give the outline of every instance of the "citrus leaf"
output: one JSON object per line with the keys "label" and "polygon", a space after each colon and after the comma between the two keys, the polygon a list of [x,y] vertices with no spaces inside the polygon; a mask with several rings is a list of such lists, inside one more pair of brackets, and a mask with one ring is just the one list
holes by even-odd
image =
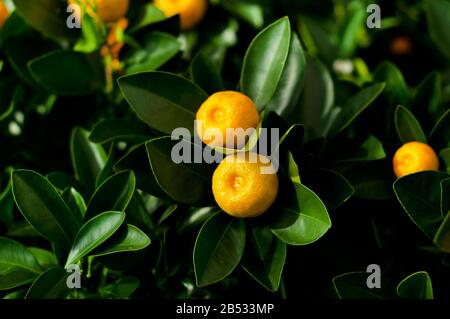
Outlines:
{"label": "citrus leaf", "polygon": [[30,272],[39,274],[42,270],[42,268],[37,261],[33,254],[25,247],[20,243],[11,239],[4,237],[0,237],[0,275],[5,275],[9,270],[14,269],[22,269]]}
{"label": "citrus leaf", "polygon": [[104,287],[100,287],[99,292],[106,298],[112,298],[125,299],[130,297],[139,286],[140,282],[138,278],[133,276],[126,276],[120,278],[112,283]]}
{"label": "citrus leaf", "polygon": [[410,111],[403,106],[399,105],[395,112],[395,122],[397,133],[402,143],[408,143],[406,142],[416,141],[424,143],[428,143],[425,134],[422,129],[418,121]]}
{"label": "citrus leaf", "polygon": [[66,298],[70,291],[67,285],[67,279],[68,273],[64,269],[60,268],[51,268],[44,272],[35,280],[25,296],[25,299],[62,299]]}
{"label": "citrus leaf", "polygon": [[428,273],[424,271],[420,271],[412,274],[407,277],[398,284],[397,289],[397,293],[400,297],[404,298],[413,299],[433,299],[433,291],[431,279],[428,274]]}
{"label": "citrus leaf", "polygon": [[402,73],[397,67],[397,66],[389,62],[382,62],[376,69],[374,73],[374,77],[375,81],[387,83],[384,92],[384,93],[388,98],[393,105],[398,105],[398,104],[406,106],[410,105],[411,98],[409,90]]}
{"label": "citrus leaf", "polygon": [[381,279],[381,289],[376,288],[372,289],[368,288],[367,284],[367,280],[371,273],[365,272],[351,272],[349,273],[342,274],[333,278],[332,283],[333,283],[333,287],[337,295],[340,299],[389,299],[394,297],[393,294],[394,288],[390,282],[382,276]]}
{"label": "citrus leaf", "polygon": [[100,122],[96,124],[93,128],[89,138],[91,142],[102,144],[116,140],[137,142],[138,143],[142,143],[149,139],[147,130],[138,123],[128,120],[116,118],[117,119],[108,119]]}
{"label": "citrus leaf", "polygon": [[430,133],[429,140],[431,145],[437,150],[450,147],[450,109],[448,109],[438,120],[433,128]]}
{"label": "citrus leaf", "polygon": [[450,15],[450,2],[446,0],[425,0],[425,9],[429,31],[432,39],[444,55],[448,58],[450,58],[450,22],[448,18]]}
{"label": "citrus leaf", "polygon": [[208,94],[212,94],[224,90],[224,85],[219,71],[214,63],[211,58],[204,53],[200,51],[194,58],[191,63],[190,68],[190,74],[192,81],[205,90]]}

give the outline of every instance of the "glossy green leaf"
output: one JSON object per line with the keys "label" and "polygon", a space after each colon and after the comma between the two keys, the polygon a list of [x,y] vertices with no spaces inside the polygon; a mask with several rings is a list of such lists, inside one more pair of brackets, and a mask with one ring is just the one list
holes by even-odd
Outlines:
{"label": "glossy green leaf", "polygon": [[227,277],[236,267],[239,263],[244,252],[246,233],[244,221],[240,219],[232,218],[221,211],[207,220],[202,227],[197,237],[193,253],[194,269],[197,286],[202,287],[218,282]]}
{"label": "glossy green leaf", "polygon": [[426,171],[409,175],[397,180],[394,184],[394,190],[398,199],[408,215],[416,224],[423,231],[431,238],[433,238],[442,220],[443,216],[441,209],[441,181],[449,177],[447,174],[440,172]]}
{"label": "glossy green leaf", "polygon": [[106,298],[112,298],[125,299],[130,297],[139,286],[140,282],[138,278],[133,276],[126,276],[121,278],[106,286],[100,288],[100,293]]}
{"label": "glossy green leaf", "polygon": [[283,204],[283,207],[275,208],[278,217],[276,221],[270,226],[273,233],[284,242],[291,245],[306,245],[316,241],[324,235],[331,226],[331,221],[325,206],[319,197],[307,187],[301,184],[293,183],[295,189],[295,193],[290,203]]}
{"label": "glossy green leaf", "polygon": [[328,135],[333,136],[339,133],[345,129],[379,96],[383,91],[385,87],[385,83],[377,83],[363,89],[355,95],[350,98],[344,105],[340,110],[334,122],[331,127]]}
{"label": "glossy green leaf", "polygon": [[29,62],[29,68],[35,80],[45,88],[51,92],[61,96],[77,96],[89,94],[103,87],[103,74],[101,68],[98,67],[99,63],[96,57],[87,56],[81,53],[70,51],[53,51],[35,59]]}
{"label": "glossy green leaf", "polygon": [[137,188],[157,197],[164,197],[165,193],[158,184],[154,176],[148,163],[148,157],[146,148],[145,144],[141,144],[134,147],[129,150],[127,154],[120,158],[114,166],[114,171],[131,170],[134,172],[136,179],[136,184]]}
{"label": "glossy green leaf", "polygon": [[429,31],[432,39],[444,55],[448,58],[450,58],[450,22],[448,18],[450,15],[450,3],[446,0],[425,0],[425,9]]}
{"label": "glossy green leaf", "polygon": [[298,166],[291,152],[288,152],[288,174],[292,181],[297,183],[301,184],[301,179]]}
{"label": "glossy green leaf", "polygon": [[92,142],[97,143],[103,144],[109,142],[117,140],[124,141],[131,141],[140,143],[144,142],[149,139],[148,132],[145,127],[133,121],[122,119],[117,118],[113,119],[108,119],[100,122],[96,124],[93,128],[89,138]]}
{"label": "glossy green leaf", "polygon": [[181,127],[189,129],[192,134],[194,131],[194,125],[195,113],[202,103],[207,99],[207,95],[195,84],[183,78],[173,74],[158,72],[149,72],[121,77],[118,82],[124,96],[133,110],[142,121],[152,128],[171,135],[173,129]]}
{"label": "glossy green leaf", "polygon": [[243,257],[241,261],[242,266],[250,275],[267,289],[274,292],[278,290],[286,256],[287,249],[286,244],[274,236],[268,228],[250,227],[247,233],[247,242]]}
{"label": "glossy green leaf", "polygon": [[91,198],[87,206],[85,217],[87,220],[105,211],[124,211],[128,205],[135,190],[135,177],[133,171],[124,171],[116,174],[107,179],[104,183],[99,186]]}
{"label": "glossy green leaf", "polygon": [[31,2],[26,0],[13,0],[15,6],[18,14],[30,25],[47,36],[58,40],[65,39],[72,39],[78,35],[78,30],[68,28],[66,24],[66,20],[69,15],[62,14],[62,12],[66,12],[67,5],[65,2],[56,0],[35,0]]}
{"label": "glossy green leaf", "polygon": [[61,244],[69,247],[82,222],[69,208],[53,186],[49,182],[46,178],[35,172],[27,170],[15,170],[12,174],[12,187],[15,200],[20,211],[30,224],[49,241]]}
{"label": "glossy green leaf", "polygon": [[25,296],[25,299],[63,299],[69,294],[70,290],[67,285],[67,278],[68,274],[65,269],[59,268],[51,268],[44,272],[35,280]]}
{"label": "glossy green leaf", "polygon": [[97,177],[100,173],[105,165],[107,160],[107,156],[101,145],[98,145],[89,141],[89,132],[79,127],[73,129],[70,142],[71,158],[73,168],[78,180],[84,184],[88,189],[93,190],[95,186]]}
{"label": "glossy green leaf", "polygon": [[84,200],[81,194],[73,188],[71,187],[65,190],[61,195],[64,200],[73,213],[81,220],[84,218],[86,211],[86,205]]}
{"label": "glossy green leaf", "polygon": [[433,299],[433,289],[431,279],[427,272],[422,271],[411,274],[399,283],[397,287],[397,293],[400,297],[410,299]]}
{"label": "glossy green leaf", "polygon": [[231,13],[237,16],[255,28],[258,29],[262,27],[264,23],[264,12],[261,4],[246,0],[221,0],[222,6]]}
{"label": "glossy green leaf", "polygon": [[0,275],[3,275],[12,269],[22,269],[34,273],[39,273],[42,271],[42,267],[41,267],[32,253],[25,247],[20,243],[11,239],[4,237],[0,237]]}
{"label": "glossy green leaf", "polygon": [[192,81],[202,88],[206,93],[211,94],[224,90],[224,85],[220,73],[220,71],[214,63],[212,59],[203,52],[199,52],[194,58],[191,63],[190,68],[190,74]]}
{"label": "glossy green leaf", "polygon": [[431,129],[429,140],[431,145],[437,150],[450,147],[450,109],[448,109],[438,120],[432,130]]}
{"label": "glossy green leaf", "polygon": [[282,18],[267,27],[256,36],[250,45],[245,56],[242,71],[240,83],[241,91],[252,99],[260,112],[263,109],[275,93],[283,72],[289,51],[291,35],[290,24],[288,18]]}
{"label": "glossy green leaf", "polygon": [[[158,183],[165,192],[173,199],[178,202],[192,205],[199,204],[213,204],[211,186],[211,180],[214,167],[204,163],[194,164],[194,152],[203,152],[200,146],[184,140],[178,140],[172,141],[170,137],[162,137],[150,141],[146,143],[147,151],[150,164],[153,173]],[[175,163],[171,156],[173,151],[178,155],[177,150],[173,148],[176,144],[183,149],[191,150],[191,156],[188,156],[188,163]]]}
{"label": "glossy green leaf", "polygon": [[424,132],[418,121],[410,111],[404,107],[399,105],[395,112],[395,122],[397,133],[402,143],[405,143],[413,141],[419,141],[417,142],[428,143]]}
{"label": "glossy green leaf", "polygon": [[389,62],[382,62],[376,69],[374,73],[374,77],[375,81],[387,83],[384,92],[384,93],[388,98],[393,105],[399,105],[409,106],[411,98],[409,90],[402,73],[397,66]]}
{"label": "glossy green leaf", "polygon": [[65,268],[87,255],[94,249],[103,243],[115,233],[123,222],[125,218],[125,214],[122,212],[105,212],[89,220],[82,226],[75,239],[66,262]]}
{"label": "glossy green leaf", "polygon": [[56,256],[50,251],[37,247],[28,247],[27,249],[32,253],[36,260],[43,269],[47,269],[51,267],[55,267],[58,266],[58,262]]}
{"label": "glossy green leaf", "polygon": [[341,299],[389,299],[394,297],[393,294],[394,288],[390,282],[386,280],[382,275],[381,280],[381,289],[376,288],[370,289],[367,285],[367,280],[371,273],[365,272],[352,272],[339,275],[333,278],[333,287],[337,295]]}
{"label": "glossy green leaf", "polygon": [[124,229],[119,229],[111,238],[102,244],[92,251],[90,255],[95,256],[102,256],[115,253],[123,252],[127,252],[141,250],[147,247],[151,242],[150,238],[143,232],[135,226],[129,224],[122,228]]}
{"label": "glossy green leaf", "polygon": [[126,56],[124,60],[125,64],[126,73],[129,74],[144,72],[154,71],[167,62],[179,52],[181,46],[177,38],[167,33],[159,32],[149,32],[140,39],[140,43],[142,43],[142,47],[132,51],[129,56]]}
{"label": "glossy green leaf", "polygon": [[273,111],[288,121],[292,119],[291,117],[299,100],[301,92],[300,88],[302,83],[303,75],[305,68],[306,60],[304,52],[297,34],[293,33],[291,38],[290,47],[285,67],[282,74],[277,88],[273,96],[266,107],[266,112]]}

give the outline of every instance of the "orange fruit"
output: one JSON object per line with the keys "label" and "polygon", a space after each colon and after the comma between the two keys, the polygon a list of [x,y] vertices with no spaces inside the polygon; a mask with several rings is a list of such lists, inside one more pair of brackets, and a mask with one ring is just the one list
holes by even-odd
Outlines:
{"label": "orange fruit", "polygon": [[[260,117],[255,105],[251,99],[245,95],[241,93],[233,91],[222,91],[211,95],[201,106],[197,112],[196,116],[197,124],[197,133],[205,144],[212,146],[228,146],[230,149],[235,147],[240,148],[244,146],[246,142],[244,131],[251,129],[256,129],[260,121]],[[212,136],[207,133],[212,131],[214,130],[221,136]],[[232,128],[237,131],[231,131]]]}
{"label": "orange fruit", "polygon": [[396,152],[393,158],[393,167],[395,175],[399,178],[409,174],[417,173],[422,171],[433,170],[437,171],[439,168],[439,161],[438,157],[433,149],[428,145],[424,143],[413,141],[415,142],[409,142],[400,147]]}
{"label": "orange fruit", "polygon": [[212,188],[215,200],[222,210],[232,216],[241,218],[256,217],[262,214],[268,210],[275,200],[278,192],[278,176],[268,157],[254,153],[237,153],[228,156],[221,162],[214,172],[212,182]]}
{"label": "orange fruit", "polygon": [[5,22],[9,16],[9,12],[7,7],[6,6],[3,2],[4,1],[0,1],[0,28],[3,27],[3,26]]}
{"label": "orange fruit", "polygon": [[179,13],[181,22],[181,29],[186,30],[192,28],[200,22],[204,16],[206,12],[208,4],[208,0],[154,0],[154,5],[163,12],[168,18]]}
{"label": "orange fruit", "polygon": [[406,36],[399,36],[392,41],[390,47],[391,53],[395,55],[405,55],[411,53],[412,49],[413,49],[413,45],[410,38]]}

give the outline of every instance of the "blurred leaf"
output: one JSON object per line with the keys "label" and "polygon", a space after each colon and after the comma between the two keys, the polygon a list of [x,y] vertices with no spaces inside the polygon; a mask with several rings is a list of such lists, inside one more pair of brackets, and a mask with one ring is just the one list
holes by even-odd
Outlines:
{"label": "blurred leaf", "polygon": [[112,298],[125,299],[130,297],[136,290],[140,286],[140,282],[138,278],[133,276],[126,276],[120,278],[112,283],[106,286],[100,288],[100,293],[106,298]]}
{"label": "blurred leaf", "polygon": [[[433,238],[434,243],[443,251],[447,253],[450,253],[450,208],[447,212],[443,211],[445,217],[442,222]],[[450,192],[449,190],[450,186],[450,182],[446,182],[446,192],[441,195],[446,196],[448,197],[442,197],[442,200],[447,200]],[[444,184],[444,181],[450,181],[450,179],[448,179],[443,181]]]}
{"label": "blurred leaf", "polygon": [[37,261],[33,254],[25,247],[20,243],[11,239],[4,237],[0,237],[0,275],[4,275],[8,273],[11,269],[21,269],[30,272],[39,274],[42,270],[42,268]]}
{"label": "blurred leaf", "polygon": [[433,238],[443,217],[441,210],[441,181],[449,177],[447,174],[440,172],[426,171],[409,175],[397,180],[394,184],[394,190],[398,199],[408,215],[416,224],[428,237]]}
{"label": "blurred leaf", "polygon": [[102,256],[115,253],[121,252],[125,252],[141,250],[147,247],[151,242],[149,237],[137,227],[129,224],[122,228],[124,229],[119,229],[114,235],[105,242],[93,250],[89,255],[96,256]]}
{"label": "blurred leaf", "polygon": [[102,144],[116,140],[126,141],[130,140],[134,142],[141,143],[149,139],[148,134],[146,128],[137,123],[133,121],[117,118],[112,119],[108,119],[97,123],[93,128],[89,138],[92,142]]}
{"label": "blurred leaf", "polygon": [[447,170],[447,174],[448,172],[450,175],[450,148],[445,148],[447,149],[443,149],[440,153],[440,156],[443,160],[445,164]]}
{"label": "blurred leaf", "polygon": [[381,277],[381,288],[376,288],[372,289],[368,288],[367,284],[367,280],[371,273],[365,272],[350,272],[337,276],[333,278],[333,287],[335,291],[340,299],[385,299],[394,298],[393,294],[394,288],[391,283],[387,281],[384,277]]}
{"label": "blurred leaf", "polygon": [[434,148],[438,150],[444,148],[450,147],[450,109],[448,109],[438,120],[433,128],[430,133],[429,139],[430,143]]}
{"label": "blurred leaf", "polygon": [[77,177],[88,189],[93,190],[96,184],[96,180],[103,168],[107,160],[107,156],[101,145],[98,145],[89,141],[89,132],[81,128],[77,127],[72,130],[70,145],[72,166]]}
{"label": "blurred leaf", "polygon": [[8,228],[8,230],[5,235],[9,237],[28,238],[36,238],[41,237],[41,234],[25,219],[21,220],[14,223]]}
{"label": "blurred leaf", "polygon": [[357,47],[358,34],[363,27],[365,27],[364,23],[366,19],[366,12],[365,8],[363,4],[358,2],[353,2],[349,5],[350,9],[349,16],[342,30],[342,35],[341,33],[338,49],[338,54],[340,58],[351,58],[353,55]]}
{"label": "blurred leaf", "polygon": [[151,3],[147,3],[144,7],[143,14],[141,19],[136,26],[131,29],[130,32],[132,33],[148,25],[155,23],[160,22],[166,19],[164,12],[157,8]]}
{"label": "blurred leaf", "polygon": [[191,155],[197,152],[197,154],[203,154],[201,146],[197,145],[185,140],[172,140],[171,137],[162,137],[150,141],[146,143],[147,151],[151,168],[154,175],[158,183],[165,192],[174,200],[181,203],[193,205],[207,205],[213,203],[212,196],[211,180],[214,167],[205,163],[196,164],[194,160],[194,156],[189,156],[189,162],[175,163],[171,157],[174,145],[180,146],[183,150],[187,149],[192,151]]}
{"label": "blurred leaf", "polygon": [[385,87],[385,83],[378,83],[363,89],[355,95],[350,98],[344,105],[341,109],[332,125],[328,134],[331,137],[338,134],[345,129],[381,94]]}
{"label": "blurred leaf", "polygon": [[79,96],[89,94],[103,87],[103,74],[99,65],[101,65],[97,57],[85,55],[77,52],[60,50],[51,52],[34,59],[28,63],[29,69],[35,80],[45,88],[51,92],[61,96]]}
{"label": "blurred leaf", "polygon": [[15,299],[20,300],[24,299],[27,291],[27,289],[19,289],[21,290],[16,290],[12,292],[9,293],[2,298],[4,299]]}
{"label": "blurred leaf", "polygon": [[425,0],[425,9],[429,31],[432,39],[444,55],[448,58],[450,58],[450,21],[448,18],[450,15],[450,3],[446,0]]}
{"label": "blurred leaf", "polygon": [[306,61],[305,55],[299,39],[297,35],[293,33],[291,38],[290,47],[285,66],[276,90],[273,96],[270,100],[266,108],[267,112],[273,111],[275,112],[286,120],[292,123],[292,115],[300,97],[301,91],[300,89],[302,82]]}
{"label": "blurred leaf", "polygon": [[69,14],[62,14],[62,12],[66,12],[67,5],[65,2],[57,0],[35,0],[31,1],[25,0],[13,0],[17,12],[29,25],[51,38],[58,40],[65,39],[72,39],[78,35],[78,30],[68,28],[66,24],[66,20],[69,16]]}
{"label": "blurred leaf", "polygon": [[[174,129],[180,127],[189,129],[192,134],[194,131],[194,125],[195,113],[202,103],[207,99],[207,95],[193,83],[181,77],[172,74],[159,72],[151,72],[121,77],[118,82],[123,94],[133,110],[141,120],[151,127],[164,133],[171,134]],[[148,101],[153,101],[149,105]]]}
{"label": "blurred leaf", "polygon": [[129,55],[124,58],[126,73],[129,74],[144,72],[154,71],[167,62],[179,52],[181,47],[177,38],[167,33],[159,32],[149,32],[142,38],[140,42],[143,43],[142,47],[132,51]]}
{"label": "blurred leaf", "polygon": [[413,299],[433,299],[433,291],[431,279],[427,272],[421,271],[422,272],[417,272],[410,275],[400,282],[397,288],[397,293],[400,297],[404,298]]}
{"label": "blurred leaf", "polygon": [[96,189],[87,206],[85,217],[85,219],[90,219],[97,215],[106,211],[125,211],[133,195],[135,188],[135,177],[133,171],[123,171],[118,173],[117,173],[109,178]]}
{"label": "blurred leaf", "polygon": [[442,111],[440,108],[441,90],[441,78],[439,72],[431,72],[420,84],[417,89],[412,104],[411,109],[415,114],[420,115],[420,118],[425,118],[430,115],[437,120]]}
{"label": "blurred leaf", "polygon": [[413,141],[419,141],[417,142],[427,143],[427,140],[425,134],[422,129],[418,121],[410,111],[403,106],[399,105],[395,112],[395,122],[397,133],[401,142],[405,143]]}
{"label": "blurred leaf", "polygon": [[9,226],[13,223],[14,219],[13,213],[14,205],[14,201],[13,197],[12,192],[11,180],[9,180],[7,185],[5,189],[4,188],[0,194],[0,221],[1,223],[2,221],[5,226]]}
{"label": "blurred leaf", "polygon": [[81,224],[81,220],[72,212],[55,189],[46,178],[35,172],[27,170],[15,170],[12,174],[12,187],[15,200],[18,207],[22,214],[33,226],[43,236],[50,241],[66,246],[70,246]]}
{"label": "blurred leaf", "polygon": [[237,16],[242,19],[256,29],[260,29],[264,23],[264,12],[261,4],[251,0],[221,0],[222,6],[231,13]]}
{"label": "blurred leaf", "polygon": [[66,262],[65,268],[74,263],[88,254],[94,249],[103,243],[115,233],[123,222],[125,218],[125,213],[121,212],[115,212],[109,211],[98,215],[88,221],[82,226],[75,239]]}
{"label": "blurred leaf", "polygon": [[107,35],[106,29],[103,24],[94,18],[89,14],[84,13],[82,17],[81,22],[81,37],[74,46],[74,50],[80,52],[86,53],[90,53],[95,51],[99,49],[104,43]]}
{"label": "blurred leaf", "polygon": [[58,266],[58,262],[56,256],[50,251],[37,247],[27,247],[28,251],[32,253],[36,260],[43,269],[47,269],[51,267],[55,267]]}
{"label": "blurred leaf", "polygon": [[202,227],[199,232],[195,243],[193,259],[197,286],[202,287],[218,282],[227,277],[236,267],[239,263],[244,252],[246,232],[243,220],[230,217],[223,212],[219,212],[207,220]]}
{"label": "blurred leaf", "polygon": [[383,62],[378,66],[374,72],[374,80],[378,82],[382,82],[386,83],[384,93],[390,100],[391,104],[395,105],[399,104],[405,106],[409,106],[411,99],[409,89],[401,72],[396,65],[389,62]]}
{"label": "blurred leaf", "polygon": [[284,242],[291,245],[306,245],[316,241],[324,235],[331,226],[331,221],[328,215],[327,209],[319,197],[307,187],[301,184],[293,183],[295,190],[295,194],[290,203],[285,203],[286,207],[273,208],[279,210],[277,220],[270,226],[273,233]]}
{"label": "blurred leaf", "polygon": [[269,229],[263,228],[251,227],[248,232],[246,247],[241,262],[242,267],[256,280],[268,290],[274,292],[278,290],[287,252],[286,244],[274,236]]}
{"label": "blurred leaf", "polygon": [[60,268],[51,268],[41,274],[34,282],[31,287],[26,294],[25,299],[64,299],[69,293],[69,289],[66,282],[68,274],[64,269]]}
{"label": "blurred leaf", "polygon": [[245,56],[242,70],[240,83],[241,91],[252,99],[256,105],[259,111],[263,110],[275,93],[282,75],[288,55],[291,35],[290,24],[288,18],[282,18],[267,27],[256,36],[250,45]]}
{"label": "blurred leaf", "polygon": [[200,51],[194,58],[191,63],[190,68],[190,74],[192,81],[205,90],[208,94],[212,94],[224,90],[224,85],[219,70],[210,57]]}

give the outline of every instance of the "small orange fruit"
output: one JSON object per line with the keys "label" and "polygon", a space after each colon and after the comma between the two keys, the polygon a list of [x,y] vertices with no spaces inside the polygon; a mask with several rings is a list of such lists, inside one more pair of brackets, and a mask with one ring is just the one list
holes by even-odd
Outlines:
{"label": "small orange fruit", "polygon": [[222,210],[232,216],[241,218],[252,217],[256,217],[266,212],[275,201],[278,191],[278,177],[274,168],[268,157],[254,153],[237,153],[228,156],[221,162],[214,172],[212,182],[212,188],[215,200]]}
{"label": "small orange fruit", "polygon": [[9,12],[8,9],[4,3],[0,0],[0,28],[3,27],[3,26],[5,22],[9,16]]}
{"label": "small orange fruit", "polygon": [[400,147],[396,152],[393,158],[393,166],[395,175],[399,178],[409,174],[420,172],[422,171],[433,170],[437,171],[439,168],[439,160],[434,150],[428,145],[424,143],[413,141],[414,142],[409,142]]}
{"label": "small orange fruit", "polygon": [[208,0],[154,0],[154,5],[163,12],[168,17],[174,16],[179,13],[181,21],[181,29],[186,30],[192,28],[200,22],[204,16],[206,12],[208,4]]}
{"label": "small orange fruit", "polygon": [[392,41],[390,47],[391,53],[394,55],[405,55],[411,53],[412,49],[413,49],[413,45],[410,38],[406,36],[399,36]]}
{"label": "small orange fruit", "polygon": [[[210,96],[201,106],[197,112],[196,116],[197,124],[197,133],[205,144],[212,146],[233,146],[240,148],[244,146],[246,142],[245,138],[245,134],[248,129],[256,129],[260,121],[260,117],[255,105],[251,99],[245,95],[241,93],[233,91],[218,92]],[[216,130],[218,134],[213,136],[209,133]]]}

